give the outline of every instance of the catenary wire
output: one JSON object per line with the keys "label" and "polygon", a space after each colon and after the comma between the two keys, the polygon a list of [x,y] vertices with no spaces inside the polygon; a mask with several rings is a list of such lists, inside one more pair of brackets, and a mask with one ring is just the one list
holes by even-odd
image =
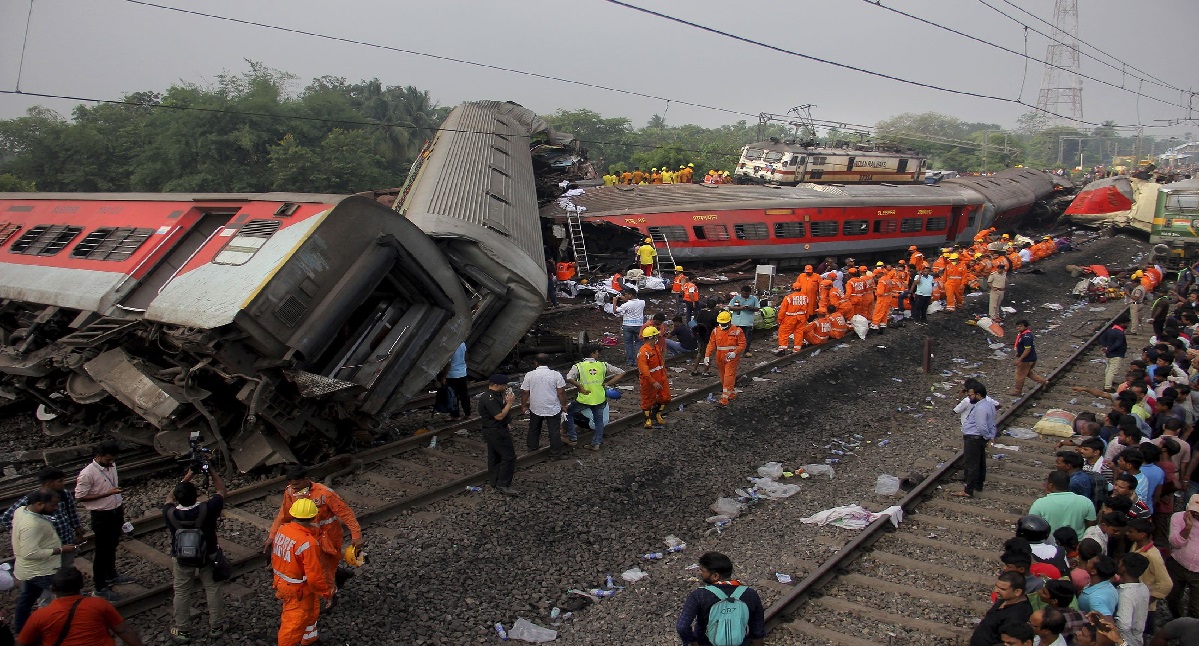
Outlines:
{"label": "catenary wire", "polygon": [[[867,4],[922,23],[1013,55],[1019,56],[1037,63],[1072,74],[1081,78],[1099,83],[1126,92],[1171,106],[1186,109],[1187,106],[1150,95],[1142,94],[1139,90],[1135,90],[1071,69],[1035,57],[979,37],[902,10],[882,4],[882,0],[861,0]],[[1025,25],[1026,34],[1029,27]]]}
{"label": "catenary wire", "polygon": [[21,79],[23,74],[23,65],[26,48],[28,41],[31,18],[34,0],[30,0],[29,5],[21,50],[19,58],[18,71],[15,86],[17,90],[20,90]]}

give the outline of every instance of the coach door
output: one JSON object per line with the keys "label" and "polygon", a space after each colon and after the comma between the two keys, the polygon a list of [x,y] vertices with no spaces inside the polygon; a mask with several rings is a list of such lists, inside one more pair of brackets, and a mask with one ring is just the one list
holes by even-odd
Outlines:
{"label": "coach door", "polygon": [[953,206],[951,210],[951,216],[950,223],[945,236],[946,241],[954,241],[958,235],[962,228],[963,214],[964,207],[960,206]]}
{"label": "coach door", "polygon": [[229,221],[236,212],[224,212],[220,213],[206,213],[196,222],[175,246],[145,277],[141,282],[119,305],[122,309],[137,311],[145,311],[165,285],[218,230]]}
{"label": "coach door", "polygon": [[897,174],[902,174],[907,173],[908,159],[904,158],[898,159],[897,170]]}

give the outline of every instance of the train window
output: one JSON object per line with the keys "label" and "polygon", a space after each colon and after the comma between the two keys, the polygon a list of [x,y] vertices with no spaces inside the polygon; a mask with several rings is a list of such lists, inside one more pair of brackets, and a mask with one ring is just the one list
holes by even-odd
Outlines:
{"label": "train window", "polygon": [[3,222],[0,225],[0,246],[7,242],[11,237],[14,234],[23,226],[17,223]]}
{"label": "train window", "polygon": [[821,179],[823,175],[823,169],[812,169],[808,175],[809,179]]}
{"label": "train window", "polygon": [[925,230],[928,231],[943,231],[947,229],[947,218],[943,217],[928,218]]}
{"label": "train window", "polygon": [[888,219],[886,220],[875,220],[873,223],[873,229],[874,233],[885,234],[895,233],[898,228],[897,221]]}
{"label": "train window", "polygon": [[[1170,211],[1181,212],[1190,212],[1199,211],[1199,194],[1195,193],[1176,193],[1168,195],[1165,208]],[[3,240],[0,240],[1,245]]]}
{"label": "train window", "polygon": [[766,223],[745,223],[745,224],[735,224],[735,235],[738,240],[759,240],[768,238],[768,229]]}
{"label": "train window", "polygon": [[684,242],[688,240],[688,235],[684,226],[674,225],[666,226],[654,226],[648,227],[648,231],[651,237],[672,242]]}
{"label": "train window", "polygon": [[811,159],[811,165],[824,165],[827,161],[827,156],[813,156]]}
{"label": "train window", "polygon": [[846,236],[853,236],[864,235],[869,232],[869,220],[846,220],[842,226],[842,233]]}
{"label": "train window", "polygon": [[968,216],[967,227],[972,228],[976,221],[977,212],[973,212]]}
{"label": "train window", "polygon": [[17,253],[26,255],[47,256],[54,255],[63,249],[77,236],[82,232],[83,228],[79,227],[63,225],[38,225],[31,228],[14,241],[10,249],[10,253]]}
{"label": "train window", "polygon": [[766,151],[763,157],[764,162],[773,163],[780,161],[782,159],[783,153],[779,151]]}
{"label": "train window", "polygon": [[837,235],[839,229],[837,221],[816,221],[810,223],[811,233],[812,237],[833,237]]}
{"label": "train window", "polygon": [[805,236],[805,223],[801,221],[799,222],[776,222],[774,225],[774,234],[776,238],[801,238]]}
{"label": "train window", "polygon": [[154,228],[119,228],[108,227],[95,230],[87,234],[83,240],[76,244],[71,253],[71,258],[107,261],[120,261],[127,260],[154,232]]}
{"label": "train window", "polygon": [[901,221],[900,228],[900,232],[907,233],[920,232],[923,228],[923,220],[920,218],[905,218]]}
{"label": "train window", "polygon": [[746,160],[754,161],[755,160],[761,159],[764,151],[762,149],[750,148],[746,148],[743,155]]}
{"label": "train window", "polygon": [[221,251],[217,253],[212,262],[216,264],[229,265],[242,265],[249,261],[254,255],[280,227],[280,221],[276,220],[254,219],[248,221],[236,230],[225,229],[229,234],[222,233],[217,235],[232,235],[231,239]]}
{"label": "train window", "polygon": [[699,240],[705,240],[726,241],[730,239],[729,233],[726,225],[718,224],[693,226],[695,238]]}

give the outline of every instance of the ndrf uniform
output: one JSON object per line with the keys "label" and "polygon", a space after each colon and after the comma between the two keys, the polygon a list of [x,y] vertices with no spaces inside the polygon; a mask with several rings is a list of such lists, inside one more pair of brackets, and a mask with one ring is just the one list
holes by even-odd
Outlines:
{"label": "ndrf uniform", "polygon": [[288,522],[278,529],[272,544],[272,570],[276,595],[283,603],[280,628],[278,634],[278,646],[306,646],[319,640],[317,625],[320,609],[320,599],[331,597],[333,590],[331,579],[326,579],[320,557],[321,550],[319,532],[296,522]]}

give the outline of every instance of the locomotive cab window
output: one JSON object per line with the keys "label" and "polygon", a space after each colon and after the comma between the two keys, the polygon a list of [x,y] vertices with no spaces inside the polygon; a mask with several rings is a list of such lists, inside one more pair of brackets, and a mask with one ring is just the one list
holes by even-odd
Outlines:
{"label": "locomotive cab window", "polygon": [[23,234],[12,243],[9,253],[40,256],[51,256],[56,254],[64,248],[83,231],[82,227],[62,225],[36,225]]}
{"label": "locomotive cab window", "polygon": [[936,217],[932,218],[929,218],[925,227],[926,231],[944,231],[947,227],[947,218],[943,217]]}
{"label": "locomotive cab window", "polygon": [[767,151],[764,156],[764,161],[770,163],[774,163],[780,161],[782,158],[783,153],[778,151]]}
{"label": "locomotive cab window", "polygon": [[888,219],[886,220],[875,220],[873,223],[873,233],[886,234],[895,233],[898,228],[897,221]]}
{"label": "locomotive cab window", "polygon": [[805,236],[805,226],[804,222],[778,222],[774,224],[774,233],[775,237],[780,239],[795,238],[801,238]]}
{"label": "locomotive cab window", "polygon": [[71,251],[71,258],[107,261],[120,261],[127,260],[155,231],[151,228],[121,228],[105,227],[89,232]]}
{"label": "locomotive cab window", "polygon": [[[230,240],[221,251],[217,253],[212,262],[216,264],[229,265],[242,265],[249,261],[255,254],[280,227],[280,221],[276,220],[254,219],[247,222],[237,229],[232,231]],[[231,231],[227,227],[224,231]]]}
{"label": "locomotive cab window", "polygon": [[1171,212],[1190,213],[1199,212],[1199,193],[1174,193],[1168,195],[1165,208]]}
{"label": "locomotive cab window", "polygon": [[764,151],[761,149],[751,148],[747,148],[744,153],[745,160],[755,161],[761,158]]}
{"label": "locomotive cab window", "polygon": [[843,235],[848,236],[866,235],[869,231],[869,221],[865,220],[847,220],[843,223],[842,230]]}
{"label": "locomotive cab window", "polygon": [[739,240],[759,240],[768,238],[768,231],[766,223],[745,223],[734,225],[736,238]]}
{"label": "locomotive cab window", "polygon": [[722,224],[712,224],[708,225],[703,225],[693,226],[693,231],[697,240],[703,240],[726,241],[730,239],[727,226]]}

